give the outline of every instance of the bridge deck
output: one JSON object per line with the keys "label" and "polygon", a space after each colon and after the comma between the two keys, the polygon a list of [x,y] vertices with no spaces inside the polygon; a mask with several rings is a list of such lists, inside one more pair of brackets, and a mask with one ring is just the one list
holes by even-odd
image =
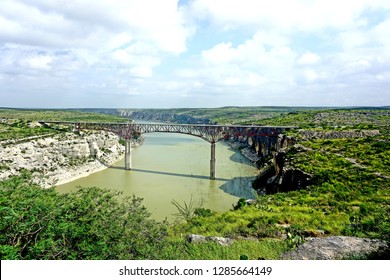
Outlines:
{"label": "bridge deck", "polygon": [[282,126],[260,125],[238,125],[226,124],[222,125],[218,124],[186,124],[164,123],[150,123],[144,124],[140,123],[124,122],[91,122],[69,121],[48,121],[42,120],[37,122],[41,123],[64,124],[70,124],[68,125],[79,124],[87,124],[114,125],[162,125],[190,127],[192,126],[199,127],[221,127],[244,128],[276,128],[293,129],[297,127],[295,126]]}

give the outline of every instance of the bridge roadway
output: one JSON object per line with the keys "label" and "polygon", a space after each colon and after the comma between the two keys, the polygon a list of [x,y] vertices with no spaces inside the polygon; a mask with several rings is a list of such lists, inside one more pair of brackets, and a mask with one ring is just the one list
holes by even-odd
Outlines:
{"label": "bridge roadway", "polygon": [[[215,181],[216,173],[215,165],[216,161],[215,148],[215,143],[221,140],[227,140],[231,139],[242,142],[251,143],[270,143],[270,141],[263,139],[275,139],[286,130],[294,128],[290,126],[259,126],[221,125],[199,124],[158,124],[152,123],[144,124],[140,124],[132,122],[126,123],[83,122],[57,121],[38,121],[45,126],[54,125],[61,125],[72,126],[74,131],[87,130],[100,130],[109,131],[114,133],[126,141],[125,146],[125,170],[131,170],[131,149],[130,140],[138,138],[141,134],[154,132],[177,133],[192,135],[203,139],[211,144],[210,173],[210,179]],[[273,144],[277,141],[271,141]]]}

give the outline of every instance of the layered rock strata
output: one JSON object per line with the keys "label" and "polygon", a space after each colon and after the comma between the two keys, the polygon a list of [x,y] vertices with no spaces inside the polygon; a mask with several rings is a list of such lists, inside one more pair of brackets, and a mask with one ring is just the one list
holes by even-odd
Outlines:
{"label": "layered rock strata", "polygon": [[123,154],[123,146],[119,144],[119,137],[109,132],[88,132],[78,135],[71,133],[65,133],[39,139],[28,140],[22,143],[6,145],[0,149],[0,181],[14,175],[19,175],[24,170],[28,170],[32,172],[34,181],[44,187],[50,187],[56,185],[65,183],[90,174],[103,169],[119,160]]}

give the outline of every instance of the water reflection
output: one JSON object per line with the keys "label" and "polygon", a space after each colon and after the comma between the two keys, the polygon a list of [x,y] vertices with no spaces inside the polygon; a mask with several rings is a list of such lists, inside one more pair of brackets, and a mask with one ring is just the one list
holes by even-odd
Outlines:
{"label": "water reflection", "polygon": [[[178,176],[190,178],[195,178],[207,180],[210,180],[210,177],[208,176],[199,175],[189,174],[176,173],[168,172],[156,171],[152,170],[136,169],[132,169],[129,171],[134,172],[141,172],[154,174],[170,176]],[[217,178],[214,180],[221,181],[227,181],[230,179]],[[114,168],[116,168],[115,166]]]}
{"label": "water reflection", "polygon": [[230,180],[221,186],[220,189],[229,194],[238,197],[243,197],[247,199],[253,199],[256,197],[253,193],[252,183],[253,181],[256,177],[236,177],[231,180]]}

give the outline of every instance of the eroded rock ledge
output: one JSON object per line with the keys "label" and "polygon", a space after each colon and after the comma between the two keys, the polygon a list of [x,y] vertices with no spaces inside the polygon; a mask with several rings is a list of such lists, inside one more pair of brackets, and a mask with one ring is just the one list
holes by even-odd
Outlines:
{"label": "eroded rock ledge", "polygon": [[[280,192],[287,192],[306,188],[309,186],[312,175],[304,172],[301,170],[292,167],[285,159],[286,155],[286,149],[282,149],[277,152],[275,152],[272,159],[261,169],[259,174],[252,184],[253,188],[260,194],[274,194]],[[297,145],[294,145],[294,149]]]}

